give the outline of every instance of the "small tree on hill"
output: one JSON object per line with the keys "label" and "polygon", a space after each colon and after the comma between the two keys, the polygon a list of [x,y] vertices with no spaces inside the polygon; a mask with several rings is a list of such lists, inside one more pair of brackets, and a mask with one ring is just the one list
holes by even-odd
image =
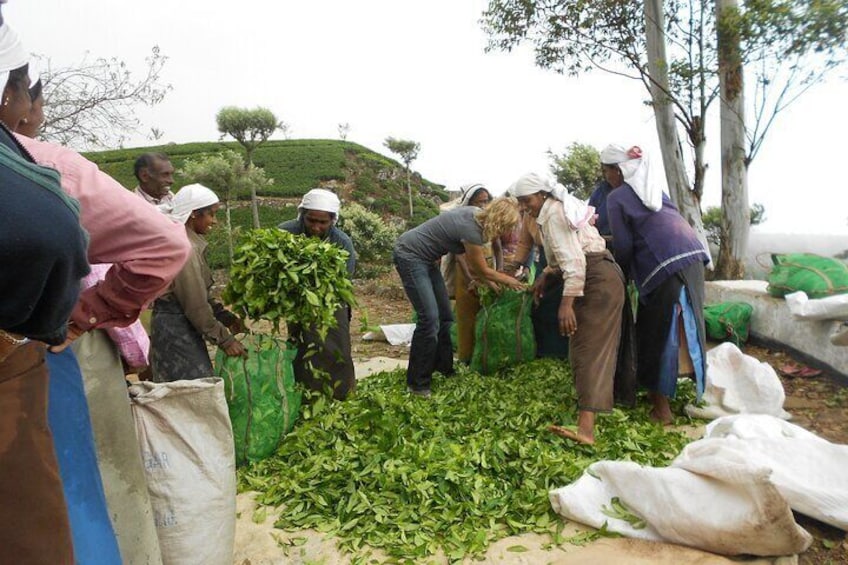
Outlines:
{"label": "small tree on hill", "polygon": [[190,183],[201,183],[216,192],[223,201],[225,208],[228,249],[230,262],[232,261],[234,249],[230,208],[230,203],[240,192],[248,191],[252,194],[256,193],[257,189],[269,186],[274,181],[266,177],[264,169],[246,163],[242,157],[234,151],[227,150],[221,153],[201,157],[195,160],[187,160],[179,173]]}
{"label": "small tree on hill", "polygon": [[[232,137],[244,148],[246,155],[246,163],[248,167],[252,166],[252,156],[257,147],[264,143],[282,124],[269,109],[259,107],[252,109],[241,108],[230,106],[221,109],[216,116],[217,126],[222,138],[228,135]],[[258,201],[255,186],[251,184],[251,203],[254,228],[258,229],[260,226],[258,210]]]}
{"label": "small tree on hill", "polygon": [[413,199],[410,175],[410,164],[417,158],[420,147],[420,143],[409,140],[396,139],[390,136],[386,138],[384,145],[392,152],[400,156],[405,165],[410,218],[414,216],[413,203]]}
{"label": "small tree on hill", "polygon": [[552,161],[551,171],[560,183],[572,194],[578,198],[585,200],[589,198],[595,186],[600,179],[600,156],[598,151],[590,145],[574,142],[573,141],[562,155],[557,155],[551,151],[547,151]]}
{"label": "small tree on hill", "polygon": [[40,138],[80,149],[121,146],[129,134],[139,131],[140,122],[136,117],[134,110],[139,105],[153,106],[161,102],[172,86],[160,83],[160,73],[167,59],[155,45],[151,56],[146,59],[146,68],[140,77],[133,76],[124,61],[114,57],[90,60],[86,56],[79,63],[66,67],[53,67],[50,58],[43,58],[39,61],[43,90],[45,119],[41,129]]}
{"label": "small tree on hill", "polygon": [[351,128],[350,124],[347,122],[341,123],[337,126],[340,139],[344,141],[346,140]]}

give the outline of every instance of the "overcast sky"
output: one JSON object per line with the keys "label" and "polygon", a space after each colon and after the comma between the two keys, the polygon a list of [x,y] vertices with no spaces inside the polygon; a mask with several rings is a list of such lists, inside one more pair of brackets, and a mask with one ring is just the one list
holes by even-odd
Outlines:
{"label": "overcast sky", "polygon": [[[153,126],[164,131],[163,143],[218,140],[214,116],[222,106],[267,107],[291,127],[291,138],[338,138],[338,124],[350,123],[349,140],[388,155],[382,141],[388,136],[416,140],[422,146],[413,168],[427,179],[453,188],[468,182],[484,182],[499,194],[524,172],[548,168],[547,149],[560,153],[574,140],[601,148],[612,142],[640,145],[660,157],[652,112],[643,103],[647,97],[640,83],[598,72],[576,79],[535,68],[529,48],[509,53],[483,53],[487,41],[479,22],[486,0],[241,0],[233,3],[216,0],[9,0],[3,13],[30,51],[51,57],[54,65],[65,66],[88,57],[117,56],[139,71],[154,44],[169,58],[162,75],[174,87],[161,105],[138,111],[146,132]],[[782,116],[749,171],[750,201],[765,204],[768,231],[848,233],[848,194],[845,177],[848,84],[836,78],[810,92]],[[705,204],[720,204],[718,129],[708,131],[709,165]],[[127,146],[152,144],[138,135]]]}

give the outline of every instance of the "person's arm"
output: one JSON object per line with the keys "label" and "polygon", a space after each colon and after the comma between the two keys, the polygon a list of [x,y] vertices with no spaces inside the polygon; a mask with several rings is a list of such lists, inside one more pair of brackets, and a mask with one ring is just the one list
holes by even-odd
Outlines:
{"label": "person's arm", "polygon": [[525,288],[525,285],[513,277],[504,273],[496,271],[488,266],[485,259],[482,246],[473,244],[467,242],[463,242],[466,258],[471,271],[477,279],[496,284],[501,284],[515,290],[521,290]]}
{"label": "person's arm", "polygon": [[226,326],[217,320],[210,302],[206,285],[202,275],[200,259],[194,254],[188,261],[183,269],[174,280],[173,294],[179,303],[186,317],[195,329],[207,340],[219,346],[224,347],[231,343],[235,339]]}
{"label": "person's arm", "polygon": [[502,242],[500,238],[495,238],[491,243],[493,252],[494,262],[494,266],[495,270],[500,271],[504,271],[503,264],[503,246]]}
{"label": "person's arm", "polygon": [[625,203],[622,201],[627,195],[623,186],[612,193],[607,200],[607,212],[613,239],[613,249],[616,261],[621,267],[625,274],[629,275],[631,262],[633,257],[633,247],[634,243],[633,236],[628,220],[625,213]]}
{"label": "person's arm", "polygon": [[560,272],[563,279],[563,296],[570,296],[574,297],[583,296],[586,268],[586,259],[579,240],[577,231],[573,229],[560,211],[556,210],[549,215],[545,231],[545,241],[546,251],[555,261],[546,268],[548,275],[557,268]]}
{"label": "person's arm", "polygon": [[137,318],[142,308],[165,290],[184,264],[191,250],[183,227],[174,223],[157,210],[99,170],[96,165],[75,152],[61,146],[18,136],[19,140],[40,164],[56,168],[61,174],[62,189],[80,202],[80,222],[90,235],[88,258],[90,263],[114,263],[102,282],[84,291],[71,315],[72,329],[77,333],[93,328],[128,325]]}

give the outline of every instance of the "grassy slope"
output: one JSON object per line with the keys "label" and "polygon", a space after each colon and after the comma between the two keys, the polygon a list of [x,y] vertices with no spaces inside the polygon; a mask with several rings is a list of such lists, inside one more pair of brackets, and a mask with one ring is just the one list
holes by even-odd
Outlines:
{"label": "grassy slope", "polygon": [[[405,171],[402,164],[358,144],[346,141],[305,139],[301,140],[270,140],[254,152],[254,163],[264,169],[274,183],[259,196],[298,198],[313,187],[330,186],[339,193],[345,202],[356,202],[386,218],[395,217],[408,221],[408,207]],[[169,156],[176,170],[174,190],[190,182],[179,173],[185,162],[229,149],[242,152],[237,142],[200,142],[123,149],[88,153],[87,157],[128,189],[137,185],[133,172],[133,163],[144,152],[161,152]],[[416,225],[438,213],[438,204],[448,199],[444,188],[413,173],[411,181],[413,187],[415,216],[408,224]],[[209,263],[214,269],[226,266],[226,244],[224,213],[219,218],[219,228],[210,233]],[[260,222],[262,227],[272,227],[296,215],[295,205],[260,206]],[[252,227],[249,207],[237,207],[232,210],[234,238]]]}

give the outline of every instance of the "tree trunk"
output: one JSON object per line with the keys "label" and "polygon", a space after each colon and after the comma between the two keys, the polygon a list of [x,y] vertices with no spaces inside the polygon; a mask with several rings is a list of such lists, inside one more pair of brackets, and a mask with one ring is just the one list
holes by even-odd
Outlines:
{"label": "tree trunk", "polygon": [[230,199],[228,194],[225,200],[226,212],[226,223],[227,239],[229,259],[229,265],[231,266],[233,262],[234,254],[234,249],[232,231],[231,212]]}
{"label": "tree trunk", "polygon": [[670,198],[676,203],[681,214],[693,228],[706,249],[709,250],[701,214],[699,197],[691,189],[684,163],[681,144],[674,115],[674,110],[666,93],[669,92],[668,69],[664,29],[664,14],[662,0],[645,0],[644,5],[646,25],[646,37],[648,68],[651,79],[651,93],[666,179],[669,187]]}
{"label": "tree trunk", "polygon": [[721,279],[741,279],[744,275],[744,262],[750,227],[750,209],[748,200],[747,175],[745,160],[745,141],[743,70],[738,29],[729,25],[722,25],[727,15],[738,12],[738,0],[716,0],[717,39],[720,89],[721,93],[720,110],[721,171],[722,179],[722,207],[721,238],[717,274]]}
{"label": "tree trunk", "polygon": [[410,169],[408,164],[406,170],[408,195],[409,211],[409,215],[411,219],[414,213],[413,206],[413,198],[411,184],[410,173]]}
{"label": "tree trunk", "polygon": [[[251,197],[251,206],[253,225],[253,229],[260,229],[261,225],[260,224],[258,204],[258,196],[257,196],[255,184],[251,183],[250,185]],[[246,147],[247,165],[248,168],[252,166],[252,154],[253,150]]]}

